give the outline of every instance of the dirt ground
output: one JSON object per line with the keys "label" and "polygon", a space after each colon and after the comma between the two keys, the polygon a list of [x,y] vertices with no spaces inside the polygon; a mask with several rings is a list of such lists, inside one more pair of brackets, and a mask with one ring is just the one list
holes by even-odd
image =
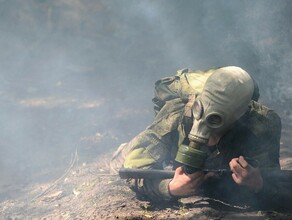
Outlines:
{"label": "dirt ground", "polygon": [[[199,197],[193,197],[186,199],[182,199],[178,204],[160,205],[153,205],[148,202],[138,200],[135,195],[127,186],[124,180],[121,180],[118,176],[109,174],[109,160],[113,151],[99,156],[94,162],[88,164],[79,162],[78,152],[76,151],[72,158],[67,170],[60,177],[50,182],[26,185],[21,189],[22,195],[16,199],[8,199],[0,203],[0,218],[10,220],[15,219],[119,219],[292,219],[292,212],[281,213],[273,211],[249,210],[242,207],[233,207],[219,201],[214,201]],[[283,169],[290,169],[292,166],[292,152],[287,143],[291,143],[291,138],[288,134],[292,127],[286,126],[283,130],[281,157],[281,165]]]}

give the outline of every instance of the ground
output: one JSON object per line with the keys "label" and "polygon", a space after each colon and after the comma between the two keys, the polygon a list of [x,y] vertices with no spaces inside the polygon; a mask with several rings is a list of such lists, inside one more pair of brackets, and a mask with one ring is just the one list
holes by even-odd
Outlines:
{"label": "ground", "polygon": [[[22,196],[12,199],[5,200],[0,203],[0,213],[1,219],[107,219],[292,219],[292,212],[281,213],[273,211],[250,210],[243,207],[234,207],[219,201],[214,201],[198,197],[193,197],[186,199],[182,199],[178,204],[160,205],[153,205],[148,202],[138,200],[133,192],[126,185],[125,180],[121,180],[117,175],[110,174],[109,167],[109,160],[113,151],[108,152],[97,157],[96,160],[88,164],[84,163],[80,164],[79,161],[78,151],[76,151],[72,158],[67,170],[58,178],[53,181],[40,184],[28,184],[22,188]],[[283,169],[287,169],[291,168],[292,161],[291,156],[292,152],[286,143],[290,143],[291,139],[288,135],[290,128],[286,127],[283,131],[284,137],[282,138],[281,149],[281,165]]]}

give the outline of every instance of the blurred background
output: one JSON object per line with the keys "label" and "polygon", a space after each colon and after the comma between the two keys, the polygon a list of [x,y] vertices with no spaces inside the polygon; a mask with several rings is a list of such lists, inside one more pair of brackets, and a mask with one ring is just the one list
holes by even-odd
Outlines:
{"label": "blurred background", "polygon": [[248,1],[244,0],[162,0],[158,1],[152,0],[82,0],[0,0],[0,166],[0,200],[11,198],[16,195],[17,188],[33,182],[40,182],[55,178],[61,175],[69,164],[73,154],[77,150],[80,163],[89,163],[95,160],[99,155],[112,152],[120,144],[129,140],[141,131],[152,121],[154,114],[151,102],[155,81],[162,77],[174,75],[178,69],[186,68],[203,70],[213,67],[236,65],[246,69],[259,83],[261,97],[260,101],[272,108],[282,117],[284,127],[291,118],[292,79],[291,74],[292,60],[292,1],[286,0],[279,1],[267,0]]}

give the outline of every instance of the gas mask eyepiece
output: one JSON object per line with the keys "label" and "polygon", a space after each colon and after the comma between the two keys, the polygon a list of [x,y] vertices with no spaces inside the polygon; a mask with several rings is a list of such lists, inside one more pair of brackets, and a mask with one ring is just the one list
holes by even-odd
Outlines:
{"label": "gas mask eyepiece", "polygon": [[192,112],[194,119],[198,120],[202,118],[203,112],[204,111],[203,106],[200,100],[195,100],[194,104],[193,105]]}
{"label": "gas mask eyepiece", "polygon": [[218,113],[213,113],[209,114],[206,118],[206,125],[211,128],[213,129],[217,129],[223,126],[224,123],[223,116],[222,116]]}

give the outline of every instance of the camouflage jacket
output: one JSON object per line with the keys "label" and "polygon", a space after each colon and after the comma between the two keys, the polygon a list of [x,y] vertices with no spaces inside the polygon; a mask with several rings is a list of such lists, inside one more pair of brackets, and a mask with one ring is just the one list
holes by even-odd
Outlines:
{"label": "camouflage jacket", "polygon": [[[259,162],[259,168],[280,168],[279,161],[279,151],[281,128],[281,122],[279,116],[273,111],[255,101],[251,101],[249,109],[243,117],[237,121],[231,130],[224,135],[216,146],[209,148],[208,158],[205,164],[206,168],[215,169],[224,168],[228,169],[230,160],[241,155],[255,159]],[[174,170],[180,164],[176,164],[174,160],[178,147],[186,138],[192,126],[192,119],[189,110],[189,105],[187,99],[177,97],[165,101],[158,111],[153,123],[128,143],[127,149],[128,149],[123,166],[127,168],[158,169],[164,169],[165,166],[172,165]],[[272,198],[276,192],[275,186],[271,183],[265,182],[263,190],[257,194],[250,193],[245,187],[237,186],[229,175],[216,180],[207,181],[202,187],[201,191],[204,195],[216,198],[224,195],[230,202],[254,200],[255,197],[261,199],[262,195],[268,190]],[[168,190],[168,186],[170,179],[164,180],[142,179],[131,179],[129,182],[133,190],[139,195],[153,201],[168,201],[174,199],[170,194]]]}

